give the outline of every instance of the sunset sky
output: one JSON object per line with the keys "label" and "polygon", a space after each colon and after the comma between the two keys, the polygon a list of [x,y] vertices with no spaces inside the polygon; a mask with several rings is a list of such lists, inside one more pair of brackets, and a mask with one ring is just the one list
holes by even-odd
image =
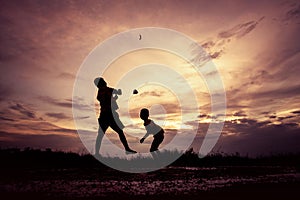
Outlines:
{"label": "sunset sky", "polygon": [[[158,27],[172,29],[182,33],[198,42],[211,57],[214,64],[218,69],[225,87],[227,102],[226,119],[222,134],[213,151],[218,152],[258,155],[276,153],[300,152],[300,81],[299,77],[300,51],[300,3],[296,1],[119,1],[28,1],[0,1],[0,38],[1,42],[0,53],[0,128],[0,148],[13,147],[51,148],[59,150],[80,152],[85,150],[78,136],[72,113],[72,103],[82,114],[82,121],[88,120],[78,128],[87,135],[92,145],[97,134],[99,107],[96,100],[88,102],[81,98],[73,99],[73,88],[78,71],[84,60],[97,45],[114,35],[131,29],[147,27]],[[120,117],[126,126],[125,130],[131,147],[141,152],[146,152],[150,147],[151,137],[142,145],[138,142],[145,132],[142,122],[138,117],[139,109],[143,107],[151,108],[151,119],[163,126],[166,131],[166,138],[162,147],[172,140],[178,131],[199,129],[192,146],[195,150],[199,149],[210,122],[216,117],[211,114],[210,94],[204,82],[185,61],[173,54],[157,50],[146,49],[129,53],[115,60],[105,71],[104,76],[109,86],[123,88],[123,95],[118,98]],[[186,104],[191,103],[188,95],[192,90],[195,94],[198,107],[197,114],[180,124],[182,107],[177,96],[187,96]],[[115,144],[120,145],[116,134],[108,131],[107,135]],[[149,84],[149,77],[166,82],[164,84]],[[118,83],[122,77],[127,74],[131,82]],[[135,67],[148,65],[149,69],[142,73]],[[96,95],[96,89],[91,79],[89,89]],[[140,93],[135,96],[129,94],[136,87]],[[165,65],[158,70],[153,63]],[[185,80],[189,87],[182,84]],[[117,44],[111,48],[119,48]]]}

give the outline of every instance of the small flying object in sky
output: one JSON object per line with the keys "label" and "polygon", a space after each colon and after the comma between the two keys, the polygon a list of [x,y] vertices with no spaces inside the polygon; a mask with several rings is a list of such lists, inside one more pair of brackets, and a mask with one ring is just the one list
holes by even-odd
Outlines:
{"label": "small flying object in sky", "polygon": [[134,89],[133,92],[133,94],[138,94],[138,90]]}

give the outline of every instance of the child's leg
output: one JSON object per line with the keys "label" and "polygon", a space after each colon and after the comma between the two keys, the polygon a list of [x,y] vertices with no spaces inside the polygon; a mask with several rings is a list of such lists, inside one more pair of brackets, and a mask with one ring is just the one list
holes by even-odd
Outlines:
{"label": "child's leg", "polygon": [[114,131],[118,133],[120,140],[124,147],[126,151],[132,152],[136,152],[134,151],[132,149],[131,150],[128,144],[127,140],[123,131],[114,120],[110,125],[110,126]]}
{"label": "child's leg", "polygon": [[162,136],[154,137],[154,139],[152,143],[150,148],[150,152],[157,151],[159,146],[162,142],[164,138],[163,134]]}
{"label": "child's leg", "polygon": [[99,153],[100,148],[103,137],[108,127],[107,123],[104,123],[106,122],[100,120],[99,118],[98,120],[99,124],[98,133],[96,140],[95,149],[95,155],[98,155]]}

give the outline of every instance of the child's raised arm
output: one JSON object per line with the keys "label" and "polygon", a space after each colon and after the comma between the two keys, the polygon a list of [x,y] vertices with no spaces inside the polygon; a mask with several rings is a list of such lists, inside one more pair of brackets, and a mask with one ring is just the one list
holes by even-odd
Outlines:
{"label": "child's raised arm", "polygon": [[113,94],[122,95],[122,90],[120,89],[114,89],[113,87],[113,93],[112,91]]}

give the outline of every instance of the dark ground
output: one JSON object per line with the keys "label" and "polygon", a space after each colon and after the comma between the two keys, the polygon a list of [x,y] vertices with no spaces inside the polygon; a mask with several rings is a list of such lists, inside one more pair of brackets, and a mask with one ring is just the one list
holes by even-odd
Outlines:
{"label": "dark ground", "polygon": [[117,171],[104,166],[91,156],[87,155],[82,156],[72,153],[32,150],[0,150],[1,161],[0,182],[0,199],[105,199],[121,200],[128,199],[139,199],[148,200],[159,199],[229,199],[233,200],[238,199],[298,199],[300,194],[299,155],[281,155],[251,159],[234,155],[213,155],[204,159],[198,159],[193,152],[188,152],[171,166],[154,172],[134,174]]}

